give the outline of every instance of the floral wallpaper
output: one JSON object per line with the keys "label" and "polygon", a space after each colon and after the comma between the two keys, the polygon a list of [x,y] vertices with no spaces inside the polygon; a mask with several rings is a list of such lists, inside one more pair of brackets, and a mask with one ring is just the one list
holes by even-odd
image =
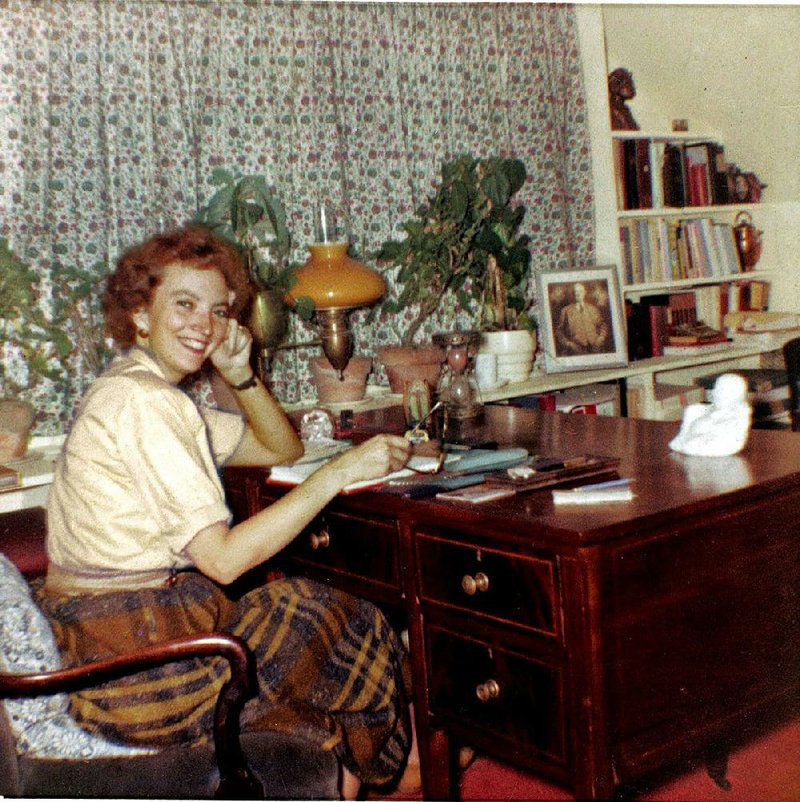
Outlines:
{"label": "floral wallpaper", "polygon": [[[593,222],[590,152],[574,12],[570,6],[526,3],[354,3],[162,0],[0,0],[0,233],[40,277],[40,303],[49,313],[80,284],[89,293],[65,325],[75,345],[61,380],[45,379],[22,394],[37,403],[39,433],[56,434],[68,425],[79,397],[107,357],[96,301],[101,280],[124,249],[163,228],[186,223],[212,194],[212,169],[263,174],[285,204],[297,262],[305,258],[314,207],[324,199],[339,207],[349,220],[354,249],[361,255],[376,251],[432,190],[442,161],[460,154],[514,156],[523,160],[530,176],[519,197],[528,209],[523,229],[532,236],[533,269],[571,268],[592,262]],[[287,403],[314,398],[306,362],[315,348],[294,348],[279,352],[271,367],[274,392]],[[398,341],[403,322],[376,309],[352,314],[357,353],[373,354],[380,343]],[[429,324],[428,332],[453,325],[463,313],[453,307]],[[294,315],[289,339],[307,341],[314,333]],[[4,347],[2,360],[24,378],[25,365],[15,365],[13,349]],[[386,383],[380,369],[372,381]]]}

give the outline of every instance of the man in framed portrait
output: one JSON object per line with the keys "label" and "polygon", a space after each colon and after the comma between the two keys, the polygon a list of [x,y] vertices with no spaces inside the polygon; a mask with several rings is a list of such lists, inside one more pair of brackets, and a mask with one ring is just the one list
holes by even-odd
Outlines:
{"label": "man in framed portrait", "polygon": [[555,332],[559,356],[581,354],[602,353],[611,349],[609,315],[602,312],[601,308],[587,298],[587,288],[583,282],[576,282],[573,286],[573,302],[566,305],[560,310]]}

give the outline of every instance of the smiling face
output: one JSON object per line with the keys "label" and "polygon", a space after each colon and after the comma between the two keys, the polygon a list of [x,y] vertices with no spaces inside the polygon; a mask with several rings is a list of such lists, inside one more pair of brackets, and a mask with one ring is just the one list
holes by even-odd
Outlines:
{"label": "smiling face", "polygon": [[224,338],[228,327],[229,306],[233,301],[233,292],[229,290],[221,273],[212,269],[197,269],[189,265],[177,263],[166,266],[160,283],[154,290],[148,307],[137,312],[133,318],[140,332],[137,336],[137,344],[150,350],[155,356],[162,368],[168,381],[176,384],[188,375],[199,370],[205,360]]}

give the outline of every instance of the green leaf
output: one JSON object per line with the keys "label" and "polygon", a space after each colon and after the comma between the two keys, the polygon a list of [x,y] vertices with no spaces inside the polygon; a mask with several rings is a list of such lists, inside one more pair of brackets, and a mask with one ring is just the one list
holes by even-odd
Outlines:
{"label": "green leaf", "polygon": [[503,242],[495,230],[487,227],[483,227],[479,231],[475,239],[475,245],[492,254],[497,254],[501,252],[503,248]]}
{"label": "green leaf", "polygon": [[506,159],[504,166],[504,172],[508,179],[510,188],[510,196],[516,194],[523,186],[527,176],[527,172],[524,163],[518,159]]}
{"label": "green leaf", "polygon": [[53,331],[53,342],[60,356],[63,358],[67,357],[72,351],[72,342],[66,333],[60,330]]}
{"label": "green leaf", "polygon": [[216,185],[231,184],[234,180],[234,176],[222,167],[216,167],[212,170],[211,179],[212,184]]}
{"label": "green leaf", "polygon": [[509,199],[511,194],[511,185],[508,178],[503,173],[491,173],[484,176],[481,182],[481,188],[491,201],[494,208],[505,206]]}
{"label": "green leaf", "polygon": [[465,184],[460,181],[455,181],[452,186],[450,199],[451,209],[450,215],[455,221],[459,222],[464,219],[468,211],[470,198],[469,191]]}
{"label": "green leaf", "polygon": [[315,306],[313,300],[307,296],[298,297],[294,302],[295,306],[294,306],[296,313],[304,320],[309,321],[313,316]]}

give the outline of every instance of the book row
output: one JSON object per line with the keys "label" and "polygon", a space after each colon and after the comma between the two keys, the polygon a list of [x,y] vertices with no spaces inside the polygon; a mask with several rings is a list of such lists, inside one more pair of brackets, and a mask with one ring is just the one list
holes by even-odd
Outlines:
{"label": "book row", "polygon": [[742,269],[732,225],[705,218],[680,219],[658,218],[621,220],[619,228],[620,247],[624,281],[627,285],[697,278],[715,278],[738,274]]}
{"label": "book row", "polygon": [[726,159],[723,146],[711,141],[688,142],[643,138],[613,139],[613,151],[618,209],[627,210],[667,207],[677,208],[760,201],[763,186],[752,173],[744,173]]}
{"label": "book row", "polygon": [[[729,343],[722,333],[725,329],[724,318],[728,313],[740,311],[759,311],[767,309],[769,297],[769,282],[756,280],[697,288],[693,291],[645,296],[636,301],[626,300],[625,307],[627,330],[628,356],[631,361],[672,354],[704,353],[728,347]],[[674,335],[677,331],[696,326],[701,323],[721,333],[717,338],[697,337],[696,343]]]}

